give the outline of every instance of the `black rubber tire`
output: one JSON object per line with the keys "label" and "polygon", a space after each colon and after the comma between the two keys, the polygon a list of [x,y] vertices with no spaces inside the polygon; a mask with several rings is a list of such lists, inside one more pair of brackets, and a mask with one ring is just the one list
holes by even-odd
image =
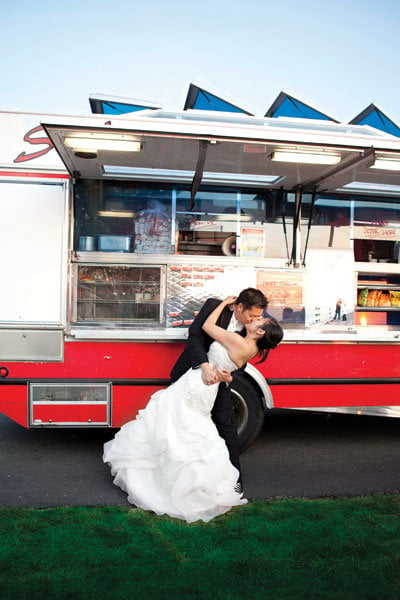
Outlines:
{"label": "black rubber tire", "polygon": [[244,376],[235,377],[231,388],[231,392],[234,415],[234,421],[238,430],[240,451],[244,450],[252,444],[260,432],[264,422],[264,408],[257,388],[249,379]]}

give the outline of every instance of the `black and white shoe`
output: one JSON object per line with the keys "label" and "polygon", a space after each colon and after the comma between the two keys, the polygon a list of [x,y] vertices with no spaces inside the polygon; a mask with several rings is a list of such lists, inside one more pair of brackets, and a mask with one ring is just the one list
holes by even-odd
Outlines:
{"label": "black and white shoe", "polygon": [[242,484],[239,482],[238,481],[234,487],[235,492],[239,494],[243,494],[243,491]]}

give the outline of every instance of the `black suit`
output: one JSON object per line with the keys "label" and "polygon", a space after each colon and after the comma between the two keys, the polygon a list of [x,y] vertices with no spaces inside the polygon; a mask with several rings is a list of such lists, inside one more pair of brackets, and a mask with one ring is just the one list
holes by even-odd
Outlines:
{"label": "black suit", "polygon": [[[198,315],[190,327],[189,332],[188,344],[178,359],[171,372],[171,379],[174,382],[191,368],[198,368],[201,363],[208,362],[207,352],[213,340],[202,328],[203,323],[215,308],[219,305],[221,301],[214,298],[209,298],[202,307]],[[211,415],[221,437],[224,439],[227,446],[232,464],[240,471],[239,448],[237,429],[232,420],[233,410],[230,390],[230,386],[223,382],[219,386],[218,391]],[[217,324],[225,329],[227,329],[233,313],[227,305],[217,320]]]}

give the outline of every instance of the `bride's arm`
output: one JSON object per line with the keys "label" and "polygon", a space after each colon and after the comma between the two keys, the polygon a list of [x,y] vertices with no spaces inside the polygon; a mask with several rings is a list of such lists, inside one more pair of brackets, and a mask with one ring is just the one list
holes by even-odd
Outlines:
{"label": "bride's arm", "polygon": [[217,325],[216,323],[219,317],[225,308],[227,306],[234,303],[237,297],[235,296],[229,296],[218,304],[216,308],[214,309],[203,323],[202,328],[207,334],[215,340],[222,335],[227,332],[227,330]]}
{"label": "bride's arm", "polygon": [[226,306],[234,303],[236,296],[229,296],[221,302],[207,318],[202,327],[205,332],[216,341],[220,343],[231,353],[243,348],[243,338],[236,333],[227,330],[217,325],[216,323],[220,315]]}

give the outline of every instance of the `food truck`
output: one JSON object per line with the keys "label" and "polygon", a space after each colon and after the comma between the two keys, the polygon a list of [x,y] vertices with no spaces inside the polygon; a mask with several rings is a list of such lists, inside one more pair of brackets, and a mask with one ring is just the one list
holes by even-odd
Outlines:
{"label": "food truck", "polygon": [[123,115],[97,114],[78,116],[0,112],[0,251],[2,256],[0,310],[0,412],[26,428],[63,427],[119,427],[145,406],[153,392],[169,383],[170,370],[186,343],[188,329],[205,299],[235,294],[248,286],[260,288],[269,299],[266,314],[275,317],[284,327],[284,340],[264,364],[248,364],[243,375],[235,378],[232,393],[242,449],[258,435],[268,409],[277,408],[400,416],[400,139],[370,126],[298,118],[266,117],[192,109],[176,112],[147,108]]}

